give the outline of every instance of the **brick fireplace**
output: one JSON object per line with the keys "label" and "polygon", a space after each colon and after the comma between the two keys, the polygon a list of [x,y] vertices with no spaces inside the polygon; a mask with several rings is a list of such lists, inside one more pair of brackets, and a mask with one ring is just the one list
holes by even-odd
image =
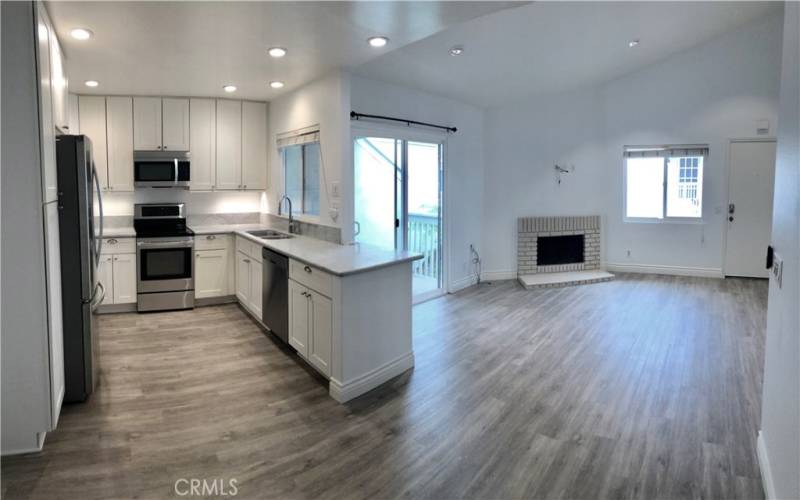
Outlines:
{"label": "brick fireplace", "polygon": [[[544,286],[556,286],[609,280],[614,276],[600,271],[600,216],[553,216],[549,217],[524,217],[518,219],[518,275],[524,286],[540,284]],[[558,276],[547,277],[543,279],[531,279],[532,275],[558,272]]]}

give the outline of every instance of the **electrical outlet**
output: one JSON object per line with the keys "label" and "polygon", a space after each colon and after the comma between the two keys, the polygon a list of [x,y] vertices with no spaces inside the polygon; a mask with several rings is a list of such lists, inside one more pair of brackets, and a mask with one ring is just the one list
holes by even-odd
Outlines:
{"label": "electrical outlet", "polygon": [[773,264],[771,270],[775,281],[778,287],[782,289],[782,278],[783,262],[780,256],[775,252],[773,259]]}

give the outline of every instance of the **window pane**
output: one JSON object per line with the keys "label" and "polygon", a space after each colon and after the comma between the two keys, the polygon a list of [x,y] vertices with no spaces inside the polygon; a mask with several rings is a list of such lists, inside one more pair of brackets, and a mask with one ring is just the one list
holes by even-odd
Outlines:
{"label": "window pane", "polygon": [[284,167],[284,173],[285,187],[284,192],[292,201],[294,210],[300,213],[302,206],[302,145],[285,147],[283,151]]}
{"label": "window pane", "polygon": [[702,183],[703,157],[669,157],[667,161],[667,174],[668,178],[667,189],[667,217],[689,217],[698,218],[702,216]]}
{"label": "window pane", "polygon": [[320,152],[319,143],[312,143],[304,145],[304,189],[303,193],[304,199],[303,207],[306,214],[319,215],[319,205],[320,181],[319,177],[320,161]]}
{"label": "window pane", "polygon": [[664,162],[663,158],[632,158],[627,158],[626,166],[627,170],[626,217],[634,218],[663,218],[663,168]]}

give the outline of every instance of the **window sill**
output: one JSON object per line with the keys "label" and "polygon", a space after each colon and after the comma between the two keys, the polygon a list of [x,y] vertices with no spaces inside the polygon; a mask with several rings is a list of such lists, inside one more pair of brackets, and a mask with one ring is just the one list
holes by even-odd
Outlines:
{"label": "window sill", "polygon": [[655,218],[641,218],[623,217],[623,223],[642,224],[669,224],[692,225],[703,225],[707,222],[702,218],[678,218],[674,217],[661,219]]}

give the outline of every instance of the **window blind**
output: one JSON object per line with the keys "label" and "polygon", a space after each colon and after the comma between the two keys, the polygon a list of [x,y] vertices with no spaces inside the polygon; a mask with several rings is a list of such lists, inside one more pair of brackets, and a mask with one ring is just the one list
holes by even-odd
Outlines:
{"label": "window blind", "polygon": [[647,146],[626,146],[624,152],[625,157],[641,158],[654,157],[661,157],[700,156],[708,156],[709,150],[708,145],[672,145],[668,146],[649,147]]}
{"label": "window blind", "polygon": [[318,126],[285,133],[277,135],[277,145],[279,149],[295,145],[309,144],[320,142],[320,135]]}

